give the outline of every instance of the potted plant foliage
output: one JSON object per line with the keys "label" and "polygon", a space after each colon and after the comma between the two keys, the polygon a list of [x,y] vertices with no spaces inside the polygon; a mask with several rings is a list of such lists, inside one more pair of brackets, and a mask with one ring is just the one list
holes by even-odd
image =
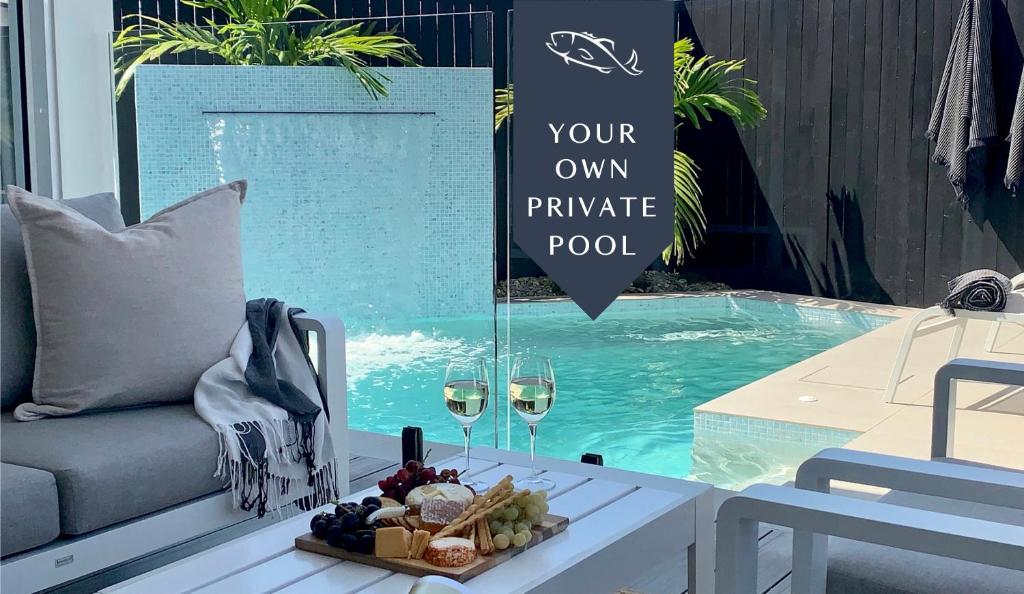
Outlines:
{"label": "potted plant foliage", "polygon": [[390,31],[374,32],[372,24],[325,21],[313,24],[289,23],[289,19],[300,9],[325,20],[327,16],[303,0],[182,0],[182,4],[219,13],[220,18],[205,18],[206,26],[176,21],[171,22],[140,14],[126,16],[125,21],[137,21],[123,29],[114,41],[116,84],[116,92],[119,96],[128,85],[139,65],[159,60],[162,56],[190,52],[199,52],[218,57],[227,65],[302,66],[339,66],[348,70],[373,98],[387,96],[389,79],[368,65],[371,58],[392,60],[403,66],[416,66],[420,60],[414,44]]}

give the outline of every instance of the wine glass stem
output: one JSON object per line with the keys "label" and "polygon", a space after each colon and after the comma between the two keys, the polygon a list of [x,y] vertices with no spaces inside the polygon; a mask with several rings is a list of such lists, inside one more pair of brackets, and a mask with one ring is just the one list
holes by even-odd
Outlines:
{"label": "wine glass stem", "polygon": [[531,468],[531,476],[535,476],[537,474],[535,464],[535,453],[537,424],[533,423],[528,424],[530,439]]}
{"label": "wine glass stem", "polygon": [[468,472],[470,465],[470,444],[472,425],[463,425],[464,439],[465,468],[462,472],[464,474]]}

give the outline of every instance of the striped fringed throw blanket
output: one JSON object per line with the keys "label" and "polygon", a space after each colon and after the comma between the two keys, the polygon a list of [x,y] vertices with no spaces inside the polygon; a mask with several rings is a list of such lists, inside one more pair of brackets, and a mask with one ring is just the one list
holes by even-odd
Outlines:
{"label": "striped fringed throw blanket", "polygon": [[1017,94],[1008,140],[1010,144],[1006,174],[1004,180],[1006,187],[1015,193],[1019,186],[1024,168],[1024,76],[1022,76]]}
{"label": "striped fringed throw blanket", "polygon": [[961,309],[971,311],[990,311],[996,312],[1004,310],[1007,300],[1007,296],[1013,289],[1009,278],[998,272],[986,269],[981,269],[962,274],[948,282],[949,294],[939,305],[952,314],[954,309]]}
{"label": "striped fringed throw blanket", "polygon": [[246,320],[236,336],[227,358],[213,366],[202,375],[195,389],[194,402],[197,413],[218,432],[220,440],[220,451],[216,475],[229,481],[234,497],[234,507],[256,512],[261,517],[270,512],[287,513],[296,502],[301,510],[323,505],[337,497],[336,465],[328,424],[328,411],[320,390],[318,378],[307,355],[304,333],[296,330],[292,317],[303,310],[290,308],[275,299],[257,299],[246,303]]}
{"label": "striped fringed throw blanket", "polygon": [[964,0],[953,37],[926,135],[937,143],[931,160],[947,168],[948,177],[962,206],[966,208],[970,204],[966,189],[968,177],[983,179],[986,154],[982,148],[1001,140],[997,136],[992,78],[991,45],[992,22],[990,0]]}

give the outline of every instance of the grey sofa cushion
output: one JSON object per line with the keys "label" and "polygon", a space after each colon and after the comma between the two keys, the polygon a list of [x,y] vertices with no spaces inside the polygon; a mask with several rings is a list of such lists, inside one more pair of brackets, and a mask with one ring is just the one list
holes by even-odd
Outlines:
{"label": "grey sofa cushion", "polygon": [[[24,247],[19,224],[7,204],[0,206],[0,358],[0,405],[4,409],[10,408],[29,398],[35,357],[35,334],[29,276],[27,271]],[[102,193],[86,197],[65,200],[61,203],[79,212],[96,222],[109,231],[118,231],[124,228],[124,222],[117,202],[112,193]]]}
{"label": "grey sofa cushion", "polygon": [[[830,538],[828,584],[828,593],[899,594],[930,594],[940,592],[944,594],[1003,594],[1013,592],[1024,592],[1024,571],[1017,571],[838,538]],[[886,503],[1017,525],[1024,526],[1024,510],[1011,509],[893,491],[880,499]]]}
{"label": "grey sofa cushion", "polygon": [[36,365],[32,385],[32,402],[19,404],[14,413],[19,420],[31,420],[45,416],[64,416],[84,411],[188,400],[201,374],[225,357],[245,317],[245,298],[242,277],[240,210],[245,191],[245,181],[214,187],[159,212],[143,223],[112,233],[56,201],[40,198],[13,187],[8,188],[8,201],[22,228],[32,289],[37,339]]}
{"label": "grey sofa cushion", "polygon": [[214,478],[219,450],[218,438],[212,428],[198,417],[190,403],[105,412],[61,418],[50,418],[28,423],[18,422],[8,413],[0,416],[0,456],[4,462],[46,470],[55,476],[59,494],[61,532],[72,535],[82,534],[221,490],[224,482]]}
{"label": "grey sofa cushion", "polygon": [[6,556],[40,546],[57,538],[60,531],[57,488],[53,475],[44,471],[4,463],[0,468],[0,555]]}

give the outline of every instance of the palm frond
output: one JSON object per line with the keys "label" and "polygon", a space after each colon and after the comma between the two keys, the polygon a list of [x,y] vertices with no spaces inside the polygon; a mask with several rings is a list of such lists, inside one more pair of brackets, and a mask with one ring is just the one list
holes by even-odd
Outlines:
{"label": "palm frond", "polygon": [[513,100],[513,85],[510,83],[508,87],[495,89],[494,102],[495,106],[494,123],[496,133],[501,127],[513,114],[514,103]]}
{"label": "palm frond", "polygon": [[208,17],[206,27],[183,22],[169,22],[143,15],[129,15],[124,19],[138,22],[124,28],[113,43],[116,57],[115,71],[118,76],[116,95],[123,93],[139,65],[160,60],[164,55],[192,51],[218,56],[228,65],[267,65],[274,66],[331,65],[346,68],[373,98],[387,96],[389,78],[370,67],[369,59],[385,59],[406,66],[417,66],[421,59],[414,45],[396,33],[395,29],[375,33],[372,24],[341,24],[336,21],[323,22],[305,33],[286,20],[296,11],[303,10],[320,17],[325,15],[304,0],[182,0],[185,5],[217,11],[225,16],[226,24],[218,24]]}
{"label": "palm frond", "polygon": [[138,66],[144,63],[156,61],[166,54],[175,54],[187,51],[199,51],[222,56],[225,48],[222,42],[213,31],[187,23],[174,23],[173,25],[152,17],[142,16],[143,24],[130,26],[121,31],[113,44],[118,57],[115,63],[115,73],[120,76],[115,90],[118,96],[123,92]]}
{"label": "palm frond", "polygon": [[713,111],[722,112],[742,126],[752,126],[766,117],[767,113],[757,94],[751,88],[757,82],[736,75],[745,65],[745,60],[717,60],[710,56],[705,56],[695,59],[689,53],[693,48],[692,42],[685,38],[676,43],[674,59],[675,66],[674,83],[675,113],[681,119],[699,129],[702,121],[711,121]]}
{"label": "palm frond", "polygon": [[676,150],[673,155],[674,217],[673,229],[674,233],[673,241],[662,253],[663,260],[667,263],[675,259],[677,264],[682,264],[687,257],[692,257],[697,247],[703,240],[707,223],[701,202],[702,192],[698,183],[699,168],[691,157],[680,151]]}

